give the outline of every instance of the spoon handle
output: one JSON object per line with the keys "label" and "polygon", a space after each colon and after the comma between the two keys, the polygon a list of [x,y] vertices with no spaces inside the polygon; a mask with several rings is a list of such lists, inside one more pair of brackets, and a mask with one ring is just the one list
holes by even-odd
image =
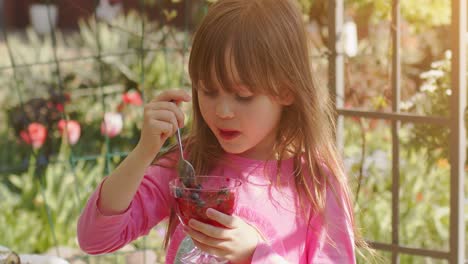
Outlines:
{"label": "spoon handle", "polygon": [[[180,154],[182,159],[184,159],[183,152],[182,142],[181,137],[180,128],[177,128],[177,138],[179,145]],[[170,102],[175,103],[175,101],[174,100],[170,100]]]}
{"label": "spoon handle", "polygon": [[177,139],[179,144],[180,154],[182,159],[184,159],[183,152],[182,142],[181,137],[180,130],[178,127],[177,132]]}

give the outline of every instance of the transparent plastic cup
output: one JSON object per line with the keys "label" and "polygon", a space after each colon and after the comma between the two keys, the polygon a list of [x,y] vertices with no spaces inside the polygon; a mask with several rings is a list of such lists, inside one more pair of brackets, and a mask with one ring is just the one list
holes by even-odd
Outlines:
{"label": "transparent plastic cup", "polygon": [[[190,188],[185,187],[179,178],[174,179],[169,183],[171,194],[175,198],[176,213],[182,225],[187,227],[189,219],[194,219],[214,226],[223,227],[221,224],[207,217],[206,212],[207,208],[212,208],[225,214],[231,215],[235,209],[237,201],[237,196],[239,188],[242,184],[241,180],[228,177],[218,176],[197,176],[194,187]],[[195,246],[195,248],[181,257],[182,263],[209,264],[221,264],[228,263],[228,261],[213,255],[204,252]]]}

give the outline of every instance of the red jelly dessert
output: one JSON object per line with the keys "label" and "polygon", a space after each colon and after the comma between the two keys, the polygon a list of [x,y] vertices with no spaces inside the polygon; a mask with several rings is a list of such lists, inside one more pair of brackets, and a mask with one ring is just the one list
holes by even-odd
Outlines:
{"label": "red jelly dessert", "polygon": [[170,184],[171,192],[175,199],[176,203],[176,211],[179,218],[185,226],[191,218],[214,226],[223,227],[222,225],[206,216],[206,211],[208,208],[212,208],[225,214],[231,215],[234,211],[236,203],[237,192],[238,188],[241,184],[241,180],[226,177],[214,176],[198,176],[196,188],[186,188],[179,179],[172,180]]}

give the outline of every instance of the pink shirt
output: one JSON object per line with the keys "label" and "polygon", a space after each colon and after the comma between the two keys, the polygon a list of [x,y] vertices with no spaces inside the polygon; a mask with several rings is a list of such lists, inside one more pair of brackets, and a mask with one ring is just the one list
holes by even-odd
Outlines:
{"label": "pink shirt", "polygon": [[[349,214],[330,191],[328,191],[324,217],[304,217],[303,208],[299,205],[293,178],[293,159],[281,161],[281,184],[269,184],[276,179],[275,171],[277,167],[276,161],[259,161],[228,154],[229,165],[216,167],[210,175],[219,175],[239,178],[243,180],[239,195],[237,208],[234,214],[255,226],[268,241],[257,246],[252,259],[252,263],[315,263],[355,263],[354,243],[352,227]],[[90,254],[101,254],[115,251],[139,237],[148,234],[153,227],[169,216],[173,200],[169,192],[168,182],[177,176],[173,169],[150,165],[132,202],[126,211],[117,215],[103,215],[97,206],[101,184],[90,198],[80,217],[78,224],[78,239],[81,249]],[[180,244],[185,237],[180,224],[172,235],[166,258],[166,263],[178,263],[176,257]]]}

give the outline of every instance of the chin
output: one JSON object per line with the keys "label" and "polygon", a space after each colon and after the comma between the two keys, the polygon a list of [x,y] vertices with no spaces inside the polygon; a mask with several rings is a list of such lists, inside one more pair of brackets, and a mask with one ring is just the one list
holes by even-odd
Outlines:
{"label": "chin", "polygon": [[221,144],[222,149],[227,153],[232,154],[241,154],[249,150],[247,149],[236,146],[226,146]]}
{"label": "chin", "polygon": [[246,151],[243,151],[231,148],[222,147],[225,152],[231,154],[240,154]]}

